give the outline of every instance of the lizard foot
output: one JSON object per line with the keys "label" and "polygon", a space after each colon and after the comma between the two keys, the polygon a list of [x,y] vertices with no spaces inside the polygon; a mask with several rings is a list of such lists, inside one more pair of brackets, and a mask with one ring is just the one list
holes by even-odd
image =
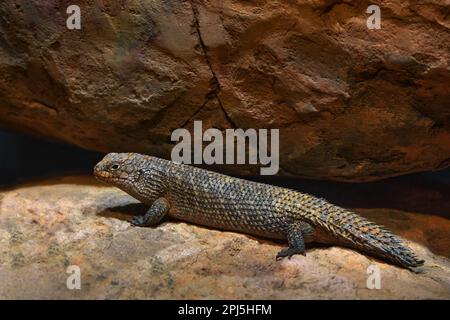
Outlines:
{"label": "lizard foot", "polygon": [[152,205],[148,210],[145,215],[140,215],[136,216],[131,220],[131,224],[135,226],[145,227],[146,226],[155,226],[162,219],[169,209],[169,204],[167,200],[163,198],[158,198]]}
{"label": "lizard foot", "polygon": [[145,216],[138,215],[140,216],[134,216],[130,223],[135,226],[143,227],[146,226],[147,222],[147,220]]}
{"label": "lizard foot", "polygon": [[284,249],[277,253],[276,258],[277,262],[285,257],[287,257],[290,259],[293,255],[297,254],[301,254],[305,256],[306,256],[306,254],[305,250],[301,250],[297,248],[290,247],[285,249]]}

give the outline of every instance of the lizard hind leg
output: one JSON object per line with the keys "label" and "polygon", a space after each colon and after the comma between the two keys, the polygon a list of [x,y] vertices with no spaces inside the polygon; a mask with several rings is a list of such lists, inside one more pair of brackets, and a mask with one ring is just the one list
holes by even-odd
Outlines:
{"label": "lizard hind leg", "polygon": [[291,258],[294,254],[301,254],[306,256],[306,251],[305,242],[311,242],[314,236],[314,231],[313,227],[309,224],[305,222],[297,221],[290,224],[286,231],[287,238],[289,247],[282,250],[276,255],[276,261],[280,260],[285,257]]}

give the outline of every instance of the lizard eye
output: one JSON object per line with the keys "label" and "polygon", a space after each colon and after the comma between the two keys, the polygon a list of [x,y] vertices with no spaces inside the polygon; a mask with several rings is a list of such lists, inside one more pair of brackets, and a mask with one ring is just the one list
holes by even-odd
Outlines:
{"label": "lizard eye", "polygon": [[115,164],[111,165],[110,169],[114,171],[114,170],[118,170],[120,168],[119,164]]}

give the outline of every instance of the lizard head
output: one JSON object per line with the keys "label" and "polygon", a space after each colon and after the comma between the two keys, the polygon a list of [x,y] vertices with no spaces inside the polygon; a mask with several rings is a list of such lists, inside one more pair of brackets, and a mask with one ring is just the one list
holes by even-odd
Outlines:
{"label": "lizard head", "polygon": [[145,203],[151,204],[165,192],[164,177],[165,168],[160,164],[162,160],[155,157],[133,153],[109,153],[94,167],[94,175],[101,181],[121,189],[135,198]]}
{"label": "lizard head", "polygon": [[94,174],[99,180],[123,189],[126,191],[134,185],[140,178],[143,160],[144,156],[134,153],[108,153],[94,168]]}

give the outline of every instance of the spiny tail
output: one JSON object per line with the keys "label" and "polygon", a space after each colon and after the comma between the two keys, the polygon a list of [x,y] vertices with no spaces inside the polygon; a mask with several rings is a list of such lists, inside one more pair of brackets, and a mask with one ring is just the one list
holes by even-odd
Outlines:
{"label": "spiny tail", "polygon": [[423,265],[424,261],[417,258],[412,250],[405,244],[403,240],[384,228],[356,214],[331,204],[322,199],[315,199],[311,196],[310,211],[305,207],[306,214],[305,218],[309,220],[314,225],[318,225],[327,230],[337,238],[342,240],[351,246],[378,257],[383,258],[395,264],[411,269]]}

